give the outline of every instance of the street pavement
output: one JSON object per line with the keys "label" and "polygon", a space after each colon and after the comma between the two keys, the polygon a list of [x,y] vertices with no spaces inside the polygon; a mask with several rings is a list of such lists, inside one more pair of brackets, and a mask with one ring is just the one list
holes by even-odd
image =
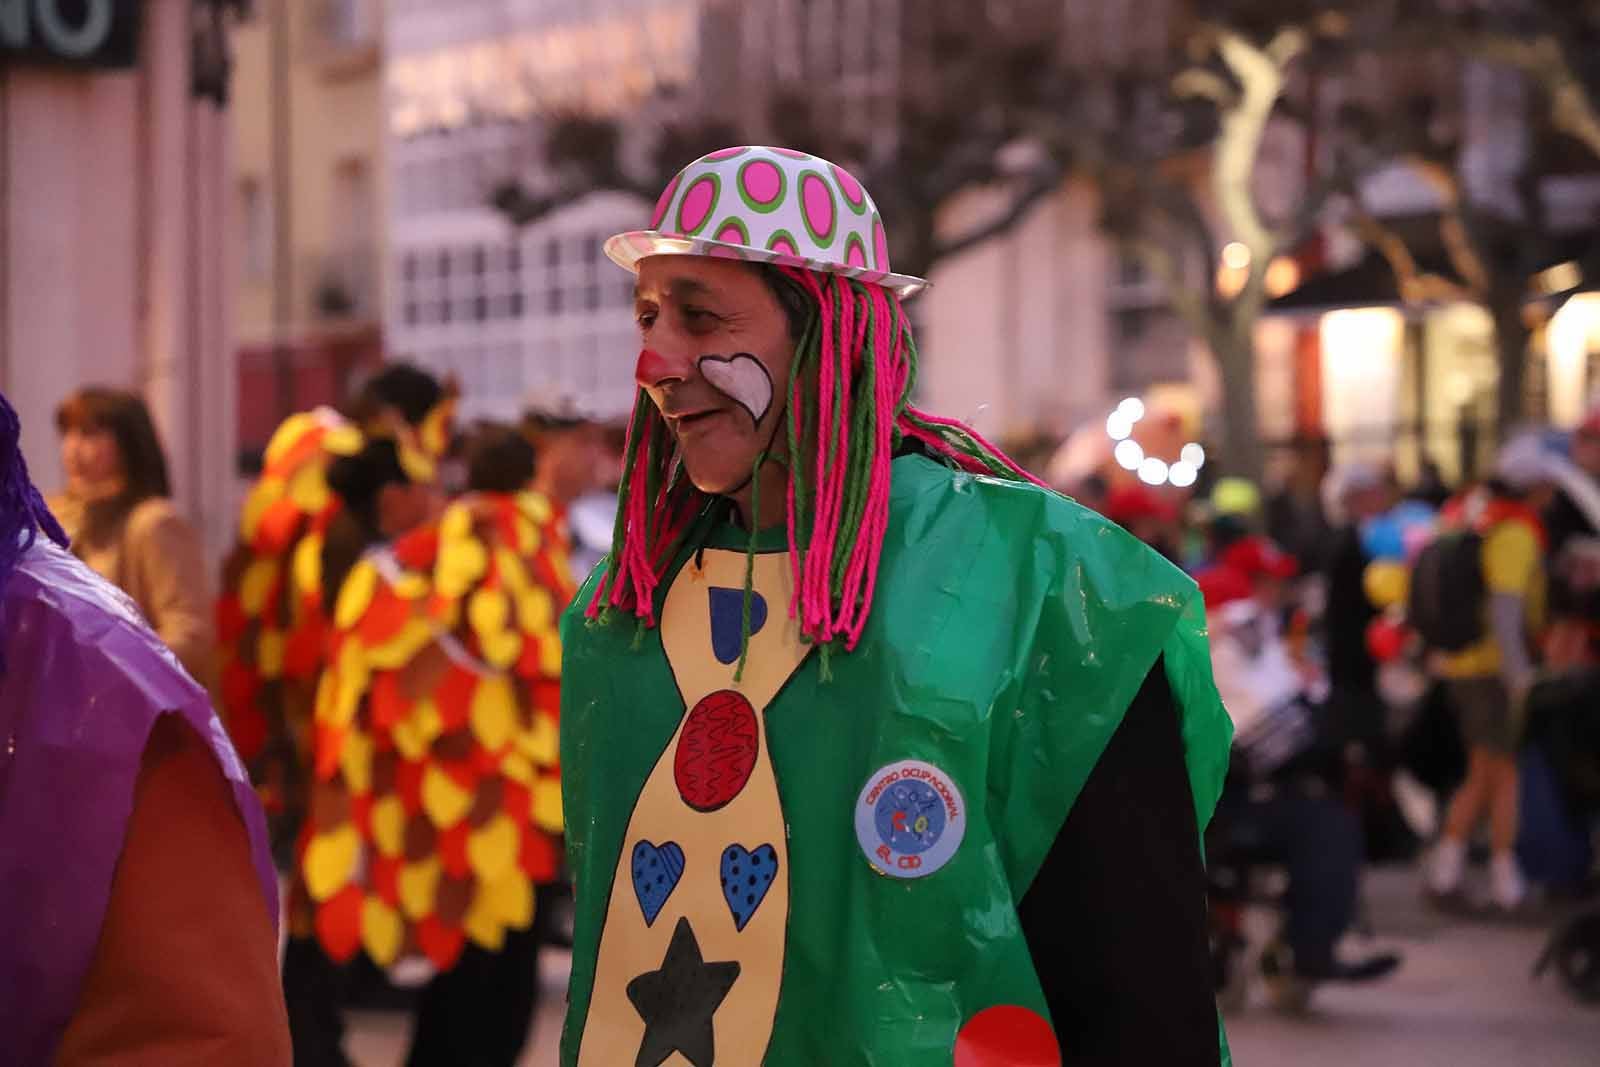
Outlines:
{"label": "street pavement", "polygon": [[[1586,1008],[1567,996],[1551,973],[1536,981],[1529,976],[1547,938],[1545,929],[1494,924],[1439,915],[1421,906],[1414,871],[1384,870],[1368,874],[1364,894],[1374,939],[1350,939],[1350,949],[1395,948],[1406,954],[1402,969],[1385,981],[1358,987],[1325,987],[1316,991],[1306,1018],[1288,1019],[1268,1006],[1264,989],[1252,989],[1251,1004],[1226,1020],[1237,1067],[1519,1067],[1600,1067],[1600,1006]],[[1255,916],[1256,934],[1266,918]]]}
{"label": "street pavement", "polygon": [[[1353,939],[1350,948],[1396,948],[1405,953],[1404,967],[1390,979],[1368,986],[1318,989],[1305,1018],[1285,1018],[1268,1005],[1265,989],[1255,988],[1246,1007],[1228,1016],[1227,1025],[1237,1067],[1600,1067],[1600,1007],[1584,1008],[1569,998],[1550,975],[1536,982],[1528,977],[1544,941],[1543,930],[1450,919],[1424,910],[1417,899],[1415,873],[1388,869],[1368,876],[1365,895],[1373,940]],[[353,1017],[349,1050],[358,1067],[387,1067],[402,1064],[408,1023],[404,1016],[361,1013]],[[549,951],[541,963],[544,997],[534,1031],[534,1041],[520,1067],[554,1067],[567,970],[566,955]],[[1271,918],[1252,916],[1252,933],[1262,934]]]}

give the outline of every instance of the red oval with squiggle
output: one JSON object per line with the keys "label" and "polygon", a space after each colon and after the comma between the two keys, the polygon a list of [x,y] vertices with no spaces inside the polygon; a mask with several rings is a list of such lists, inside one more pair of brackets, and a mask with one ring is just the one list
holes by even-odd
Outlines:
{"label": "red oval with squiggle", "polygon": [[688,714],[674,756],[674,781],[685,803],[697,811],[710,812],[726,806],[744,789],[754,768],[758,752],[759,731],[754,708],[744,696],[731,690],[721,690],[702,698]]}

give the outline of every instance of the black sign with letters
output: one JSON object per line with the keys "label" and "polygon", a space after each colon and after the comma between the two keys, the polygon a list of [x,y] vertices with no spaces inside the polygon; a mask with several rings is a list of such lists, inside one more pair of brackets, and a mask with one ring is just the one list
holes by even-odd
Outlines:
{"label": "black sign with letters", "polygon": [[83,68],[127,68],[137,64],[141,0],[0,0],[0,66],[27,64],[65,65]]}

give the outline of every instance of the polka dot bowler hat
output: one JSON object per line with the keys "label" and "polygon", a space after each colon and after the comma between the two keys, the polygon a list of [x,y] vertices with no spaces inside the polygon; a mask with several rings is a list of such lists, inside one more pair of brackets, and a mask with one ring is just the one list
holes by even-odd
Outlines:
{"label": "polka dot bowler hat", "polygon": [[891,273],[884,225],[871,197],[857,180],[844,169],[819,157],[784,148],[748,146],[717,150],[689,164],[670,181],[655,206],[649,228],[614,235],[603,246],[609,259],[635,273],[639,260],[652,255],[701,255],[775,264],[841,274],[884,287],[907,299],[929,285],[924,279]]}

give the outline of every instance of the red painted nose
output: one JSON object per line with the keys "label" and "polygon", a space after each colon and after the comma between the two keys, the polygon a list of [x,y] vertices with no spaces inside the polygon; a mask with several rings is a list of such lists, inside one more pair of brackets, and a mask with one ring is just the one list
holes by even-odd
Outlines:
{"label": "red painted nose", "polygon": [[636,366],[635,378],[638,385],[643,388],[655,387],[668,380],[681,379],[685,376],[681,368],[657,351],[648,348],[641,351]]}

